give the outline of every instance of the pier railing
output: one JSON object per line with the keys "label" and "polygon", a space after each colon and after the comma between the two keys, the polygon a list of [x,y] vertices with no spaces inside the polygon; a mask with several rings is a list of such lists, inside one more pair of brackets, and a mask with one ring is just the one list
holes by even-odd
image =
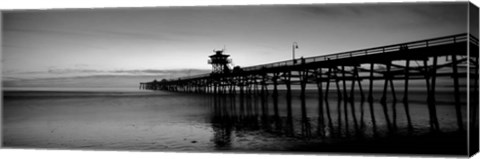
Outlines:
{"label": "pier railing", "polygon": [[[319,62],[323,61],[343,59],[362,56],[394,52],[398,51],[405,48],[411,49],[428,48],[428,47],[465,42],[469,39],[472,44],[478,45],[478,38],[477,38],[466,33],[461,33],[463,34],[458,34],[429,39],[416,41],[397,44],[377,47],[338,53],[318,56],[310,57],[303,58],[304,64]],[[256,71],[269,68],[284,67],[293,66],[302,64],[302,59],[298,57],[297,59],[257,65],[242,68],[242,71]],[[211,76],[210,72],[205,74],[202,74],[179,78],[179,80],[188,80],[192,79],[205,78]]]}
{"label": "pier railing", "polygon": [[[440,45],[450,44],[467,41],[468,37],[466,33],[462,33],[464,34],[459,34],[429,39],[397,44],[384,46],[365,49],[358,50],[325,55],[304,58],[305,63],[319,62],[322,61],[334,60],[359,56],[378,54],[398,51],[404,47],[411,49],[423,48]],[[302,60],[297,58],[295,64],[294,60],[289,60],[278,62],[271,63],[252,66],[243,68],[244,71],[254,71],[266,68],[270,68],[279,67],[300,65]],[[476,41],[477,45],[479,40],[470,35],[472,41]]]}

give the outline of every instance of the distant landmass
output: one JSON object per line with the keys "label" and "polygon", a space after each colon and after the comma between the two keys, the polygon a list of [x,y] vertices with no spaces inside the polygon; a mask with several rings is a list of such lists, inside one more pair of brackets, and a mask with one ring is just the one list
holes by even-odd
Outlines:
{"label": "distant landmass", "polygon": [[172,69],[168,70],[120,70],[108,71],[86,70],[59,70],[44,72],[7,74],[2,78],[3,86],[3,90],[25,90],[52,89],[56,90],[62,88],[72,89],[79,88],[95,88],[99,89],[106,88],[138,88],[139,82],[153,81],[155,79],[160,80],[164,78],[167,79],[172,79],[182,77],[207,73],[211,72],[211,70],[203,69]]}

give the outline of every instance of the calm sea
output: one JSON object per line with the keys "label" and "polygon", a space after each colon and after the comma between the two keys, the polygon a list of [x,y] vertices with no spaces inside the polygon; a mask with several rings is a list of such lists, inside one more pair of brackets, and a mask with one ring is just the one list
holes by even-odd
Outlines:
{"label": "calm sea", "polygon": [[[291,104],[283,91],[278,97],[255,95],[251,96],[199,94],[157,91],[91,91],[87,90],[77,91],[60,90],[56,91],[38,91],[15,90],[3,92],[3,139],[5,147],[26,148],[82,149],[119,150],[172,151],[213,151],[217,150],[254,152],[267,151],[337,152],[364,151],[377,152],[375,147],[369,149],[365,147],[376,145],[385,149],[377,149],[380,152],[404,152],[397,149],[414,152],[420,151],[408,150],[422,144],[437,146],[438,153],[448,153],[457,154],[464,151],[460,150],[441,151],[453,147],[463,147],[466,142],[466,136],[458,132],[457,119],[451,93],[437,93],[436,113],[441,132],[432,133],[429,111],[424,92],[412,92],[408,103],[389,101],[385,104],[361,101],[357,92],[354,102],[347,102],[338,99],[333,91],[329,94],[329,98],[319,108],[319,101],[315,90],[308,91],[305,100],[301,99],[296,91],[291,99]],[[465,104],[462,100],[462,120],[466,125]],[[438,147],[439,144],[450,144],[449,147]],[[377,102],[381,93],[376,91]],[[381,145],[396,145],[390,148]],[[399,92],[398,97],[403,96]]]}

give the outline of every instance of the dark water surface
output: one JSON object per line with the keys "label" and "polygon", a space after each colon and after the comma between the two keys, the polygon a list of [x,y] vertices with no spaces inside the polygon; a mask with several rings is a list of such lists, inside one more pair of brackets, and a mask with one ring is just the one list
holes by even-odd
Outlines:
{"label": "dark water surface", "polygon": [[[290,105],[283,91],[278,97],[255,95],[250,96],[230,95],[215,95],[179,93],[158,91],[154,92],[119,92],[31,91],[8,91],[4,93],[3,114],[3,139],[5,147],[28,148],[132,150],[163,151],[211,151],[220,150],[256,152],[263,151],[348,152],[415,153],[454,154],[466,154],[466,131],[458,131],[457,119],[451,93],[437,93],[436,112],[440,127],[440,132],[431,132],[429,113],[425,93],[413,92],[408,103],[388,101],[385,105],[378,102],[369,103],[356,98],[353,103],[337,99],[332,92],[320,111],[319,101],[315,91],[308,91],[304,102],[295,92]],[[462,105],[463,120],[466,125],[466,108]]]}

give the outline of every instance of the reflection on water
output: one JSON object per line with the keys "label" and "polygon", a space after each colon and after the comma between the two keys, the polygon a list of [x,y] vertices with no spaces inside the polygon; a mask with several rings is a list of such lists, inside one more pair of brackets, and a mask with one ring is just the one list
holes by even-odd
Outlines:
{"label": "reflection on water", "polygon": [[[252,91],[250,95],[240,93],[235,95],[204,95],[167,92],[123,93],[47,92],[7,92],[4,97],[3,122],[4,146],[9,147],[96,149],[175,151],[210,151],[217,150],[240,151],[274,151],[347,152],[389,152],[399,147],[391,147],[379,150],[384,147],[383,143],[404,148],[408,146],[425,152],[425,148],[415,148],[415,145],[437,145],[430,153],[459,153],[466,141],[465,133],[455,134],[458,129],[454,105],[450,103],[436,103],[436,112],[441,132],[432,133],[428,105],[422,101],[399,102],[368,102],[362,99],[345,98],[337,98],[335,93],[325,94],[323,100],[315,91],[307,92],[305,96],[298,96],[294,92],[292,98],[288,98],[284,92],[262,95],[261,91]],[[446,145],[458,149],[454,151],[438,150],[438,145]],[[412,96],[412,98],[425,99],[425,96]],[[442,98],[449,95],[438,94],[437,97]],[[378,147],[371,147],[376,142]]]}
{"label": "reflection on water", "polygon": [[[368,102],[363,99],[355,100],[351,98],[346,101],[339,98],[332,100],[317,100],[315,96],[289,98],[285,96],[265,95],[260,93],[252,95],[211,95],[212,109],[211,122],[214,129],[214,139],[217,149],[230,149],[235,137],[231,134],[241,133],[245,131],[267,133],[268,135],[301,141],[306,144],[346,142],[353,141],[374,141],[378,139],[395,138],[400,136],[404,138],[428,135],[435,132],[430,121],[429,112],[429,106],[425,104],[412,102]],[[454,133],[458,131],[458,127],[455,115],[455,108],[450,104],[436,104],[438,120],[441,126],[441,133]],[[387,144],[398,144],[394,141]]]}

